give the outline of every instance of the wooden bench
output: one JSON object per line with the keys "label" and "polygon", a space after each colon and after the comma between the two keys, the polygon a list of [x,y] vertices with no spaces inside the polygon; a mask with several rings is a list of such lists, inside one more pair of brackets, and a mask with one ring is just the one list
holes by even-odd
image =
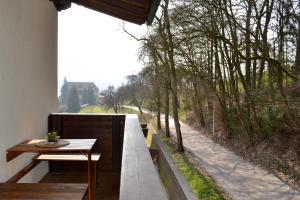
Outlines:
{"label": "wooden bench", "polygon": [[[88,157],[86,155],[80,154],[40,154],[34,159],[41,161],[80,161],[88,161]],[[94,164],[94,185],[96,188],[97,182],[97,163],[99,160],[101,156],[101,154],[92,154],[91,157],[91,159]]]}
{"label": "wooden bench", "polygon": [[8,199],[6,200],[13,199],[17,200],[20,199],[28,199],[51,200],[56,200],[60,199],[67,200],[83,200],[86,194],[88,186],[87,184],[72,184],[50,183],[0,183],[0,199]]}

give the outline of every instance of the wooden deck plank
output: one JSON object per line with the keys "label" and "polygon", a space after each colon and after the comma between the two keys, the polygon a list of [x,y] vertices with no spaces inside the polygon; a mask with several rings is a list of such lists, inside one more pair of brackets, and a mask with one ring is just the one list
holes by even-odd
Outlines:
{"label": "wooden deck plank", "polygon": [[69,200],[82,200],[84,197],[87,190],[87,184],[71,184],[37,183],[13,183],[15,184],[2,183],[0,186],[0,199],[25,199],[54,200],[60,199]]}
{"label": "wooden deck plank", "polygon": [[[120,174],[118,174],[110,172],[97,172],[98,174],[97,179],[98,177],[97,183],[98,183],[94,191],[94,199],[97,200],[119,200],[119,192],[120,178]],[[87,178],[87,174],[88,173],[79,171],[80,172],[73,172],[67,171],[69,172],[57,173],[48,173],[41,181],[41,183],[86,183]]]}

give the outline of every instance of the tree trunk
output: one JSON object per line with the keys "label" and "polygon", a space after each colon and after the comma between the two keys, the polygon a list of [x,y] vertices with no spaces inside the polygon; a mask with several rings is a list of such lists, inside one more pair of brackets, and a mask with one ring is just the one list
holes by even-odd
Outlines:
{"label": "tree trunk", "polygon": [[178,106],[177,91],[177,84],[176,75],[176,71],[175,67],[171,67],[171,84],[172,90],[171,88],[172,96],[172,101],[173,115],[176,132],[177,140],[177,151],[180,152],[184,152],[183,144],[182,140],[182,136],[181,132],[179,119],[178,110],[179,104]]}
{"label": "tree trunk", "polygon": [[157,97],[157,129],[160,130],[161,130],[161,103],[160,90],[158,86],[157,88],[157,95],[156,93]]}
{"label": "tree trunk", "polygon": [[171,78],[171,85],[172,99],[173,115],[176,132],[177,138],[177,151],[180,152],[184,152],[183,142],[182,139],[182,135],[180,127],[178,111],[179,106],[178,103],[177,84],[177,80],[175,64],[174,59],[174,50],[173,37],[171,32],[170,21],[168,11],[168,5],[169,1],[165,0],[166,3],[164,13],[164,17],[165,21],[168,43],[167,50],[170,64]]}
{"label": "tree trunk", "polygon": [[159,85],[160,83],[159,78],[158,67],[159,67],[157,63],[156,58],[155,59],[155,88],[156,102],[157,118],[157,129],[160,130],[161,130],[161,94]]}
{"label": "tree trunk", "polygon": [[141,105],[139,104],[137,104],[137,106],[139,110],[140,114],[143,114],[143,112],[141,108]]}
{"label": "tree trunk", "polygon": [[214,54],[215,60],[215,64],[216,78],[216,82],[218,85],[218,89],[220,93],[220,101],[223,107],[224,106],[226,105],[225,95],[226,97],[225,90],[225,85],[223,81],[222,74],[220,66],[219,55],[218,48],[218,44],[217,40],[214,40],[214,46],[215,50]]}
{"label": "tree trunk", "polygon": [[298,24],[297,39],[296,54],[295,59],[295,63],[294,70],[295,74],[299,79],[300,77],[300,16],[297,17]]}
{"label": "tree trunk", "polygon": [[169,119],[169,85],[167,81],[166,80],[165,91],[165,131],[166,137],[170,137]]}
{"label": "tree trunk", "polygon": [[202,101],[199,94],[198,89],[198,88],[195,82],[193,80],[192,84],[194,89],[195,95],[191,98],[193,99],[194,109],[198,119],[200,120],[200,123],[202,127],[205,127],[206,125],[203,113],[202,105]]}
{"label": "tree trunk", "polygon": [[[251,55],[251,39],[250,35],[251,17],[252,8],[251,1],[253,0],[248,0],[247,2],[248,6],[247,10],[246,25],[245,41],[246,49],[246,58],[247,56],[246,62],[246,66],[245,64],[246,70],[246,77],[245,75],[247,87],[249,91],[250,95],[252,95],[252,91],[251,74],[251,60],[249,59]],[[246,99],[247,105],[247,113],[249,120],[250,118],[251,113],[250,108],[250,103],[248,98]]]}

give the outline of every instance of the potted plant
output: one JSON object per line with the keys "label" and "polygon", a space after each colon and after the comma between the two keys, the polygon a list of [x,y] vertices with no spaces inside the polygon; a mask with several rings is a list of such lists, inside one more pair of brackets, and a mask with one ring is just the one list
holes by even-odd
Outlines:
{"label": "potted plant", "polygon": [[58,141],[59,137],[58,135],[57,137],[57,133],[55,131],[53,132],[49,132],[47,135],[47,139],[48,143],[56,143]]}

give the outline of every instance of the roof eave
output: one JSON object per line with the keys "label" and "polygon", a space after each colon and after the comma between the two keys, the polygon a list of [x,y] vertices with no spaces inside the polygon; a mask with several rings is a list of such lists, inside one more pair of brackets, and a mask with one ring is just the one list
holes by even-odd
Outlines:
{"label": "roof eave", "polygon": [[156,13],[159,7],[161,0],[152,0],[152,2],[150,6],[149,12],[147,18],[147,25],[150,25],[148,26],[152,25],[154,19],[156,15]]}
{"label": "roof eave", "polygon": [[146,23],[147,25],[151,25],[155,17],[157,11],[160,4],[161,0],[152,0],[150,4],[147,16],[141,16],[141,19],[138,19],[138,17],[132,16],[124,16],[123,14],[119,14],[111,13],[105,10],[100,10],[79,0],[51,0],[49,1],[53,2],[57,10],[59,11],[67,9],[71,7],[71,3],[73,2],[83,6],[94,10],[100,12],[116,17],[129,22],[141,25],[142,24]]}

